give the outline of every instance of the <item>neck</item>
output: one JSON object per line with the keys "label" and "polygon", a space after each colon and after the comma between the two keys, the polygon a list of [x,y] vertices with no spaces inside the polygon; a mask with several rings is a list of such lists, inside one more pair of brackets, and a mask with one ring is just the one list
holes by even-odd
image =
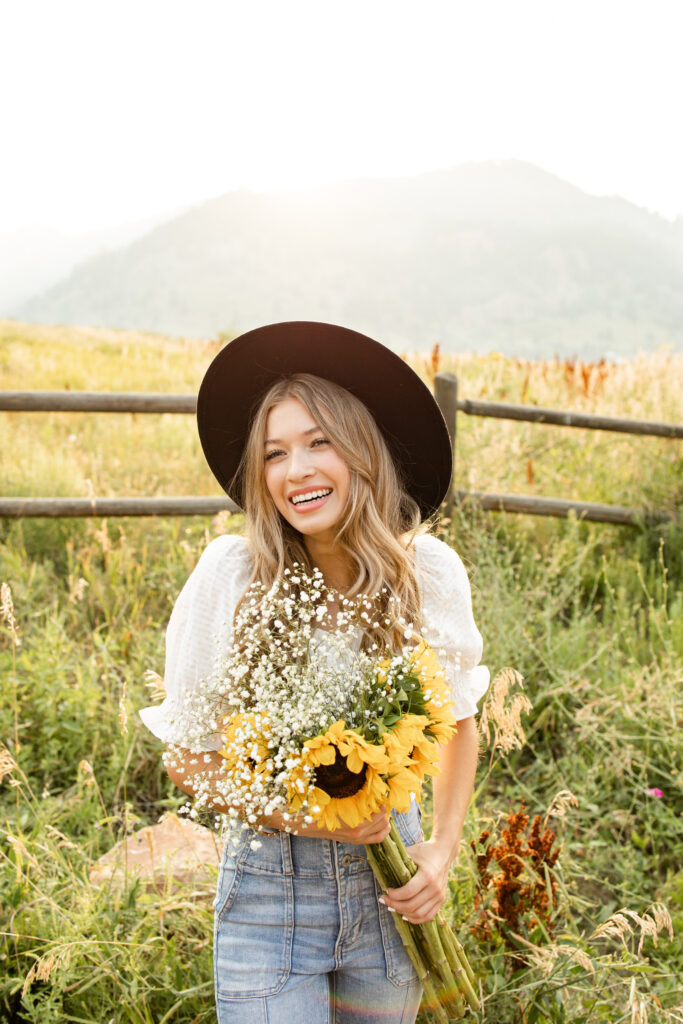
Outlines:
{"label": "neck", "polygon": [[322,572],[328,586],[343,593],[350,588],[353,579],[353,572],[347,556],[334,542],[329,542],[314,538],[306,538],[305,542],[307,550],[313,562]]}

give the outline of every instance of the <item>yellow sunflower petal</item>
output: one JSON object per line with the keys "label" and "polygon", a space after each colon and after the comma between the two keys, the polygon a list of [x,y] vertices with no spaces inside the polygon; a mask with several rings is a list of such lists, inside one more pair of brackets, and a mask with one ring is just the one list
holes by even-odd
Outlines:
{"label": "yellow sunflower petal", "polygon": [[255,712],[245,713],[235,712],[227,718],[223,724],[222,740],[223,744],[219,752],[232,768],[237,765],[247,764],[253,769],[263,772],[270,755],[268,744],[269,724],[267,718]]}
{"label": "yellow sunflower petal", "polygon": [[377,679],[380,684],[386,682],[388,675],[388,670],[391,664],[391,659],[387,658],[379,662],[376,669],[376,675]]}
{"label": "yellow sunflower petal", "polygon": [[419,791],[420,781],[410,769],[402,768],[387,778],[388,791],[388,798],[391,808],[403,813],[409,809],[412,795]]}
{"label": "yellow sunflower petal", "polygon": [[386,770],[388,766],[387,755],[383,745],[370,744],[362,737],[355,733],[345,733],[345,742],[340,743],[340,750],[347,758],[347,765],[351,771],[357,773],[361,771],[364,764],[370,765],[378,771]]}

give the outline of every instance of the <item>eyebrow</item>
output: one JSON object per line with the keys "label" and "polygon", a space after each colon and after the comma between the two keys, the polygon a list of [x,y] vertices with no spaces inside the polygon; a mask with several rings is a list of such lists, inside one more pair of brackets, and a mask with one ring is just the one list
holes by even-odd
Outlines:
{"label": "eyebrow", "polygon": [[[303,432],[303,436],[305,437],[317,432],[321,432],[321,428],[317,426],[317,425]],[[283,443],[281,439],[266,439],[263,445],[276,444],[281,444]]]}

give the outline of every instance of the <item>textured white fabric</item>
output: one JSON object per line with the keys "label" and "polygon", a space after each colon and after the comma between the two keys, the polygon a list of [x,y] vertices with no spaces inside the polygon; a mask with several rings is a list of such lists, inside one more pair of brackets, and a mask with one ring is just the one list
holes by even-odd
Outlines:
{"label": "textured white fabric", "polygon": [[[217,650],[217,640],[231,637],[234,611],[251,578],[251,558],[245,539],[238,536],[224,535],[209,544],[182,590],[173,609],[166,633],[165,699],[163,703],[139,711],[143,722],[159,738],[167,742],[169,721],[183,696],[211,674]],[[476,714],[477,703],[488,687],[489,673],[487,668],[478,664],[482,653],[482,640],[473,619],[469,580],[460,558],[448,545],[429,535],[415,538],[415,568],[422,601],[423,638],[437,652],[453,694],[456,717],[460,720]],[[207,743],[207,749],[218,747]]]}

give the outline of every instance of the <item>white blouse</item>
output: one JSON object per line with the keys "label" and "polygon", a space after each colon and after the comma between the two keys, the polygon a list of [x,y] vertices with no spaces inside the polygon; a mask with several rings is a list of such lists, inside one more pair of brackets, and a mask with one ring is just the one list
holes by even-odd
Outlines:
{"label": "white blouse", "polygon": [[[234,535],[223,535],[209,544],[182,590],[173,609],[166,633],[165,700],[159,705],[141,709],[140,715],[145,725],[161,740],[168,742],[170,724],[185,694],[211,675],[220,642],[230,639],[235,609],[251,578],[252,560],[245,538]],[[482,652],[482,639],[473,619],[469,581],[463,563],[451,547],[429,534],[414,538],[415,570],[422,601],[423,638],[436,651],[452,692],[456,718],[460,720],[476,714],[478,701],[488,689],[489,669],[479,664]],[[217,749],[218,744],[208,741],[205,749]]]}

